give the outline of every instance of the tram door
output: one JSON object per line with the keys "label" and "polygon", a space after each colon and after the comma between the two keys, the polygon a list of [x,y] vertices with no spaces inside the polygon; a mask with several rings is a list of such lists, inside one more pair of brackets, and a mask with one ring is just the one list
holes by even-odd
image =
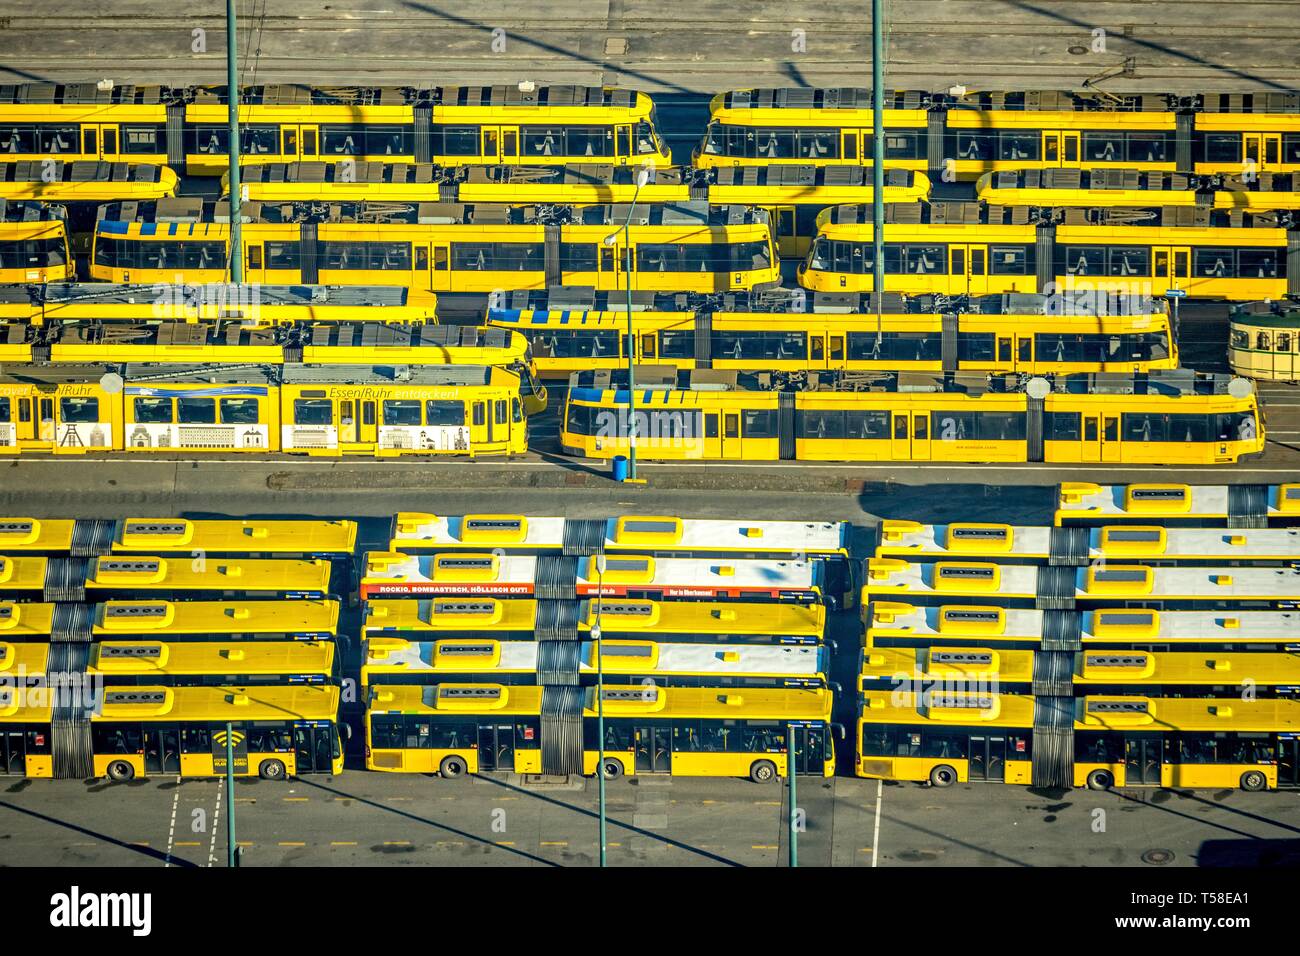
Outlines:
{"label": "tram door", "polygon": [[928,461],[931,457],[930,438],[930,411],[893,411],[891,454],[893,460],[906,461],[911,460]]}
{"label": "tram door", "polygon": [[637,773],[670,773],[672,756],[671,743],[671,727],[664,725],[638,725],[634,731],[634,745],[635,767]]}
{"label": "tram door", "polygon": [[1244,137],[1244,156],[1246,161],[1255,163],[1257,169],[1261,171],[1269,171],[1278,166],[1281,156],[1281,133],[1246,133]]}
{"label": "tram door", "polygon": [[968,775],[970,781],[1004,782],[1007,744],[1006,737],[999,735],[971,735],[970,741]]}
{"label": "tram door", "polygon": [[1163,737],[1157,734],[1131,734],[1125,736],[1125,749],[1126,781],[1127,785],[1142,785],[1159,786],[1161,782],[1161,771],[1163,760]]}

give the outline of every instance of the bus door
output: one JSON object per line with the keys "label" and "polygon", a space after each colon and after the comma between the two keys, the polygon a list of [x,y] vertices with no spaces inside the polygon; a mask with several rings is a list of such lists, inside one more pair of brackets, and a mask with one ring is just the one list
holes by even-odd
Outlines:
{"label": "bus door", "polygon": [[8,730],[0,730],[0,774],[24,776],[26,771],[25,758],[25,740],[26,734],[21,730],[12,729]]}
{"label": "bus door", "polygon": [[1127,734],[1125,738],[1126,785],[1146,785],[1157,786],[1161,785],[1161,773],[1163,762],[1163,737],[1158,734]]}
{"label": "bus door", "polygon": [[333,736],[329,722],[294,722],[294,743],[296,775],[309,772],[321,772],[328,773],[332,770]]}
{"label": "bus door", "polygon": [[515,771],[515,750],[514,723],[503,722],[498,724],[480,724],[478,730],[478,771]]}
{"label": "bus door", "polygon": [[824,725],[794,725],[794,742],[793,765],[796,774],[823,775],[826,761],[826,754],[830,747],[828,732],[829,728]]}
{"label": "bus door", "polygon": [[146,774],[178,774],[180,770],[180,758],[179,729],[175,726],[145,724],[143,733],[144,747],[144,769]]}
{"label": "bus door", "polygon": [[1244,156],[1246,161],[1253,161],[1258,171],[1268,171],[1278,166],[1281,156],[1281,133],[1245,133],[1244,138]]}
{"label": "bus door", "polygon": [[980,735],[971,735],[970,742],[968,772],[970,781],[1005,782],[1006,744],[1006,736]]}
{"label": "bus door", "polygon": [[1278,788],[1295,788],[1300,787],[1300,735],[1294,734],[1279,734],[1277,745]]}
{"label": "bus door", "polygon": [[634,747],[635,767],[636,773],[670,773],[672,752],[671,747],[671,728],[666,725],[638,725],[634,731]]}

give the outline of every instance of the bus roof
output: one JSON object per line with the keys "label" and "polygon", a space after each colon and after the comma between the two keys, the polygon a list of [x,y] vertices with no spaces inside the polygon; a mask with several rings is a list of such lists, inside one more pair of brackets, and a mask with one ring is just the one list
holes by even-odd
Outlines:
{"label": "bus roof", "polygon": [[55,605],[51,603],[21,602],[0,602],[0,634],[7,638],[25,639],[48,637],[52,631]]}
{"label": "bus roof", "polygon": [[602,519],[579,519],[501,514],[446,516],[407,512],[394,517],[389,548],[394,551],[425,549],[469,548],[528,549],[559,552],[571,541],[580,538],[590,550],[647,552],[678,551],[802,554],[847,554],[848,523],[843,522],[739,521],[639,515]]}
{"label": "bus roof", "polygon": [[[742,636],[751,635],[785,635],[821,639],[825,628],[825,608],[821,604],[656,601],[645,599],[584,601],[580,604],[577,627],[580,632],[590,631],[599,613],[604,634],[649,632],[656,635],[699,633]],[[364,630],[367,634],[480,630],[487,632],[532,631],[536,622],[537,602],[529,599],[518,600],[479,597],[471,598],[368,600]]]}
{"label": "bus roof", "polygon": [[203,552],[210,555],[254,553],[349,554],[355,549],[356,522],[343,520],[223,520],[171,518],[134,518],[112,521],[15,517],[0,519],[0,551],[63,553],[147,552],[153,554]]}
{"label": "bus roof", "polygon": [[340,696],[338,687],[330,685],[292,685],[288,686],[227,687],[174,687],[146,686],[106,689],[98,699],[91,715],[91,721],[180,721],[198,720],[243,722],[257,720],[336,720]]}
{"label": "bus roof", "polygon": [[330,641],[260,641],[167,643],[147,640],[111,640],[93,644],[86,672],[108,679],[119,676],[139,677],[152,674],[173,676],[190,675],[331,675],[334,661],[334,644]]}
{"label": "bus roof", "polygon": [[1106,486],[1088,483],[1063,483],[1059,489],[1054,523],[1058,525],[1075,521],[1180,519],[1223,519],[1252,508],[1251,498],[1257,498],[1260,516],[1267,519],[1300,518],[1300,483],[1267,486],[1191,485],[1176,483],[1116,485]]}
{"label": "bus roof", "polygon": [[46,672],[49,653],[49,643],[0,641],[0,686],[8,686],[16,683],[21,684],[27,676],[39,676]]}
{"label": "bus roof", "polygon": [[977,647],[931,647],[925,648],[885,647],[868,647],[863,650],[860,676],[863,682],[893,681],[898,684],[928,680],[984,683],[990,681],[1010,684],[1031,683],[1034,677],[1033,652],[1028,650],[999,650]]}
{"label": "bus roof", "polygon": [[189,557],[171,558],[149,555],[92,558],[86,573],[86,588],[99,591],[228,591],[282,594],[326,594],[330,587],[331,567],[329,561],[318,559],[211,559],[200,563]]}
{"label": "bus roof", "polygon": [[[603,574],[597,569],[595,556],[570,559],[576,562],[576,595],[621,594],[628,590],[656,589],[671,597],[705,595],[723,592],[816,592],[814,569],[807,561],[658,558],[638,554],[606,558]],[[413,555],[369,551],[361,584],[364,597],[376,594],[497,594],[524,595],[533,593],[540,563],[566,559],[480,553]],[[552,567],[548,562],[540,567],[543,572]]]}
{"label": "bus roof", "polygon": [[0,556],[0,590],[9,591],[43,591],[46,579],[47,558],[42,557],[20,556]]}
{"label": "bus roof", "polygon": [[[821,646],[793,645],[696,644],[647,641],[614,641],[606,639],[601,642],[602,667],[607,675],[646,674],[677,675],[761,676],[804,678],[826,677],[825,649]],[[414,642],[387,637],[370,639],[362,669],[364,683],[366,673],[459,673],[516,672],[535,673],[538,669],[541,644],[533,641],[503,641],[471,638],[430,642]],[[578,670],[585,675],[597,672],[594,642],[584,641],[579,648]]]}
{"label": "bus roof", "polygon": [[0,724],[50,723],[52,716],[54,695],[45,687],[30,692],[26,686],[5,683],[0,685]]}
{"label": "bus roof", "polygon": [[[1227,612],[1177,611],[1116,607],[1077,612],[1082,643],[1207,642],[1236,643],[1261,642],[1300,645],[1300,611],[1235,611]],[[895,602],[873,601],[867,635],[869,641],[876,637],[906,635],[941,640],[959,638],[1041,640],[1045,629],[1045,611],[951,604],[923,607]]]}
{"label": "bus roof", "polygon": [[1090,530],[1086,544],[1054,528],[971,522],[942,525],[924,525],[909,521],[886,520],[881,523],[880,544],[875,554],[879,557],[922,556],[936,558],[972,556],[1045,560],[1063,555],[1081,564],[1099,560],[1147,559],[1174,560],[1221,560],[1225,562],[1276,561],[1300,560],[1300,529],[1240,529],[1226,530],[1127,525],[1104,526]]}
{"label": "bus roof", "polygon": [[1077,600],[1174,599],[1220,601],[1251,600],[1296,600],[1300,593],[1300,567],[1277,568],[1207,567],[1156,567],[1133,564],[1110,564],[1073,568],[949,561],[913,563],[890,558],[869,560],[865,591],[874,594],[900,594],[920,596],[973,595],[1020,599],[1036,598],[1044,593],[1039,571],[1073,573],[1073,587],[1064,583],[1064,575],[1045,584],[1049,589],[1064,588],[1064,594],[1053,591],[1051,596]]}
{"label": "bus roof", "polygon": [[93,633],[100,638],[128,635],[149,635],[154,636],[208,634],[215,636],[230,634],[280,634],[294,636],[330,636],[337,633],[340,608],[338,601],[319,599],[301,599],[290,601],[107,601],[95,607]]}

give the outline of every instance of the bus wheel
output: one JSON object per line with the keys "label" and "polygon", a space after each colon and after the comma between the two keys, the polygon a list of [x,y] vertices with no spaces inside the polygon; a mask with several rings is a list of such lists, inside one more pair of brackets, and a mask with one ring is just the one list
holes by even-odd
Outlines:
{"label": "bus wheel", "polygon": [[624,772],[624,768],[621,762],[617,759],[607,758],[603,765],[603,775],[606,780],[614,780],[620,778]]}
{"label": "bus wheel", "polygon": [[134,778],[135,774],[133,766],[127,761],[112,761],[107,768],[107,774],[108,778],[114,781],[128,781]]}
{"label": "bus wheel", "polygon": [[957,781],[957,773],[951,766],[945,765],[940,765],[933,768],[929,775],[929,779],[931,786],[942,788],[950,786]]}
{"label": "bus wheel", "polygon": [[439,771],[441,776],[446,779],[453,779],[458,778],[467,773],[467,766],[465,762],[462,758],[455,756],[448,756],[441,761]]}
{"label": "bus wheel", "polygon": [[281,780],[285,778],[286,774],[286,769],[284,763],[275,759],[262,762],[259,768],[259,775],[262,779],[273,780]]}
{"label": "bus wheel", "polygon": [[1255,792],[1264,790],[1267,786],[1267,777],[1263,772],[1256,770],[1252,770],[1243,774],[1240,780],[1241,789],[1245,791]]}
{"label": "bus wheel", "polygon": [[1108,771],[1099,769],[1088,774],[1087,779],[1087,785],[1089,789],[1096,790],[1108,790],[1112,788],[1114,781],[1112,774]]}
{"label": "bus wheel", "polygon": [[772,762],[767,760],[761,760],[756,762],[751,766],[750,777],[751,781],[758,783],[765,784],[773,781],[777,775],[776,765]]}

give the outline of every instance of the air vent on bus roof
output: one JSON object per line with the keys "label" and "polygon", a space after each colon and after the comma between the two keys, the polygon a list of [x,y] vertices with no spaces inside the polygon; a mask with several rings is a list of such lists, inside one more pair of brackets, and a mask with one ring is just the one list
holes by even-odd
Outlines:
{"label": "air vent on bus roof", "polygon": [[1160,529],[1112,529],[1107,532],[1108,539],[1113,542],[1158,542],[1160,538]]}
{"label": "air vent on bus roof", "polygon": [[1187,497],[1187,488],[1157,488],[1155,489],[1135,489],[1131,491],[1130,495],[1133,500],[1157,500],[1180,501]]}
{"label": "air vent on bus roof", "polygon": [[938,573],[940,577],[969,578],[990,578],[994,576],[996,571],[995,567],[945,566],[939,566]]}
{"label": "air vent on bus roof", "polygon": [[993,654],[989,652],[941,651],[931,651],[930,656],[931,664],[993,665]]}
{"label": "air vent on bus roof", "polygon": [[1098,623],[1103,625],[1122,626],[1150,626],[1154,621],[1155,617],[1154,612],[1146,611],[1104,611],[1098,613]]}
{"label": "air vent on bus roof", "polygon": [[166,615],[168,608],[167,604],[133,604],[131,605],[111,605],[105,608],[105,618],[125,618],[160,617]]}
{"label": "air vent on bus roof", "polygon": [[0,533],[9,534],[29,534],[33,529],[34,525],[32,521],[6,521],[0,523]]}
{"label": "air vent on bus roof", "polygon": [[495,644],[488,642],[482,643],[441,644],[437,647],[439,656],[456,655],[472,655],[479,656],[492,653]]}
{"label": "air vent on bus roof", "polygon": [[612,603],[605,601],[600,604],[604,614],[631,616],[652,616],[654,605],[650,603]]}
{"label": "air vent on bus roof", "polygon": [[101,647],[100,656],[108,658],[143,657],[155,657],[160,655],[162,651],[162,646],[158,644],[145,645],[138,644],[136,645],[116,646],[110,645]]}
{"label": "air vent on bus roof", "polygon": [[123,533],[130,534],[163,535],[183,535],[186,530],[186,524],[177,522],[127,522]]}
{"label": "air vent on bus roof", "polygon": [[104,704],[118,704],[141,703],[156,704],[163,703],[166,699],[166,691],[106,690],[104,694]]}
{"label": "air vent on bus roof", "polygon": [[630,532],[676,533],[677,528],[676,522],[671,521],[658,521],[642,519],[628,519],[623,522],[623,530]]}
{"label": "air vent on bus roof", "polygon": [[437,563],[439,568],[490,568],[492,564],[492,557],[440,557]]}
{"label": "air vent on bus roof", "polygon": [[1085,656],[1085,667],[1110,667],[1129,668],[1146,666],[1148,658],[1146,654],[1089,654]]}
{"label": "air vent on bus roof", "polygon": [[994,699],[988,696],[966,695],[945,695],[931,694],[927,705],[932,708],[991,709],[994,705]]}
{"label": "air vent on bus roof", "polygon": [[98,567],[100,571],[145,572],[158,572],[161,563],[157,560],[134,560],[112,559],[110,560],[101,560]]}
{"label": "air vent on bus roof", "polygon": [[502,692],[502,687],[460,687],[443,684],[438,686],[437,690],[439,699],[500,699]]}
{"label": "air vent on bus roof", "polygon": [[496,608],[494,602],[444,601],[434,602],[433,614],[492,614]]}
{"label": "air vent on bus roof", "polygon": [[951,531],[952,537],[957,538],[989,539],[1004,540],[1010,535],[1010,529],[1003,527],[953,527]]}
{"label": "air vent on bus roof", "polygon": [[494,519],[478,518],[470,518],[464,520],[464,529],[469,530],[487,530],[518,529],[522,523],[521,519],[515,518],[498,518]]}
{"label": "air vent on bus roof", "polygon": [[631,688],[623,689],[607,688],[603,689],[602,699],[608,701],[635,701],[654,702],[658,697],[659,687],[648,684],[640,688]]}
{"label": "air vent on bus roof", "polygon": [[943,621],[964,622],[996,622],[1000,616],[1000,611],[996,609],[989,610],[945,610],[942,614]]}
{"label": "air vent on bus roof", "polygon": [[1101,582],[1138,582],[1145,581],[1150,569],[1144,568],[1137,569],[1098,569],[1093,573],[1094,580]]}
{"label": "air vent on bus roof", "polygon": [[648,569],[649,565],[648,559],[611,558],[607,558],[605,567],[607,571],[617,570],[618,571],[644,571]]}
{"label": "air vent on bus roof", "polygon": [[1149,712],[1149,702],[1144,699],[1132,699],[1128,700],[1089,700],[1087,704],[1087,712],[1092,713],[1123,713],[1144,714]]}

